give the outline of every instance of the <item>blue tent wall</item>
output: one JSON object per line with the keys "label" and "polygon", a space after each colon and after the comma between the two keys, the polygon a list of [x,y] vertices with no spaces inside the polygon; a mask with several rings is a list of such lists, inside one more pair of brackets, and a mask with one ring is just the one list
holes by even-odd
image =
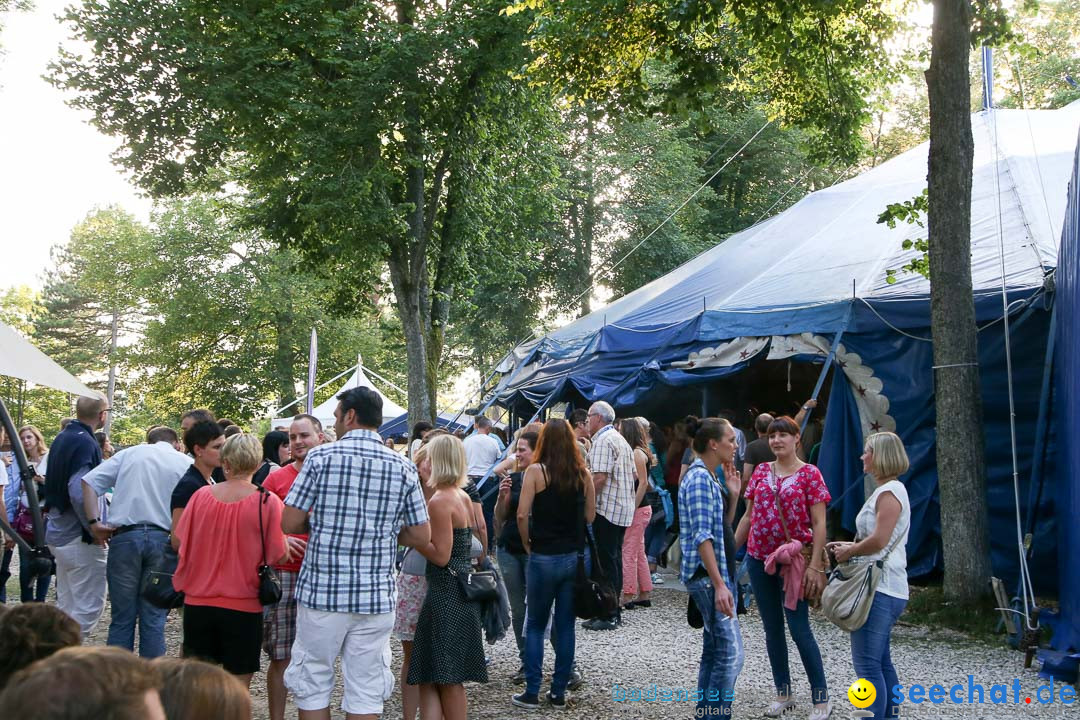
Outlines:
{"label": "blue tent wall", "polygon": [[[890,412],[911,459],[911,469],[901,478],[908,488],[912,506],[912,527],[908,543],[908,573],[915,578],[941,567],[940,525],[931,344],[890,332],[845,335],[846,350],[857,353],[883,383],[882,393],[890,400]],[[987,497],[991,535],[991,556],[994,573],[1014,589],[1019,574],[1004,349],[1003,326],[1000,322],[979,332],[979,355],[986,448]],[[1038,303],[1013,318],[1011,331],[1018,437],[1021,517],[1026,517],[1034,436],[1039,404],[1039,392],[1050,314]],[[820,463],[846,530],[855,531],[854,520],[863,500],[863,474],[859,457],[862,451],[862,431],[849,382],[834,378]],[[1035,553],[1030,563],[1038,591],[1057,591],[1055,526],[1052,517],[1052,492],[1044,492],[1035,533]],[[929,336],[928,329],[913,335]]]}
{"label": "blue tent wall", "polygon": [[1078,145],[1069,191],[1068,203],[1056,276],[1058,309],[1055,366],[1055,409],[1057,437],[1062,439],[1057,448],[1057,485],[1053,491],[1057,498],[1058,516],[1069,520],[1059,523],[1057,543],[1060,549],[1059,568],[1062,585],[1060,593],[1061,619],[1053,639],[1054,646],[1061,650],[1080,650],[1080,514],[1080,429],[1080,145]]}

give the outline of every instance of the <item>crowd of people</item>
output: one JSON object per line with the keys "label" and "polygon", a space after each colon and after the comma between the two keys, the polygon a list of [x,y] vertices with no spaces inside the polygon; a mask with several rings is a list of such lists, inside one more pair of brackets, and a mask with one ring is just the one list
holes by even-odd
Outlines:
{"label": "crowd of people", "polygon": [[[753,419],[753,441],[727,418],[687,418],[666,429],[640,416],[619,418],[605,401],[521,428],[507,438],[481,415],[465,439],[423,422],[414,427],[401,452],[378,435],[383,399],[367,387],[339,394],[333,429],[306,413],[260,439],[203,408],[185,412],[177,428],[151,427],[144,443],[115,452],[99,434],[109,410],[101,399],[84,397],[49,449],[37,427],[18,431],[46,514],[46,540],[55,560],[56,605],[45,605],[51,575],[33,576],[26,551],[19,549],[21,604],[0,618],[0,711],[18,707],[47,676],[94,684],[87,697],[131,708],[131,717],[195,718],[207,706],[219,717],[250,717],[250,682],[267,654],[266,693],[270,718],[281,719],[290,693],[302,719],[328,718],[339,660],[347,718],[378,717],[394,689],[390,637],[402,643],[400,685],[404,718],[466,718],[465,683],[489,681],[483,606],[469,584],[496,570],[495,594],[502,594],[520,662],[512,681],[524,687],[507,701],[520,708],[567,707],[569,695],[586,681],[575,652],[578,631],[619,631],[625,612],[645,610],[677,543],[679,578],[689,592],[688,620],[704,631],[698,678],[699,708],[730,715],[745,652],[739,618],[752,597],[760,616],[776,694],[764,714],[776,718],[796,707],[786,638],[790,632],[811,689],[809,720],[825,720],[833,713],[827,681],[808,610],[821,597],[832,562],[883,558],[885,569],[866,624],[851,635],[854,670],[881,688],[897,683],[888,637],[907,600],[905,547],[911,508],[901,480],[908,461],[897,435],[877,432],[865,442],[864,469],[878,484],[858,518],[855,540],[827,542],[825,517],[830,494],[802,430],[811,400],[793,417],[762,414]],[[149,601],[143,592],[150,576],[165,573],[182,599],[182,659],[165,659],[167,610]],[[617,600],[606,615],[574,622],[579,559],[609,581]],[[26,532],[29,503],[17,463],[6,462],[4,500],[9,523]],[[106,649],[82,647],[103,613],[107,595],[112,607]],[[545,693],[543,684],[544,644],[551,644],[555,669]],[[896,716],[886,692],[869,709],[878,718]],[[109,677],[84,679],[88,666],[113,662]],[[60,693],[45,703],[59,714],[70,700]],[[0,580],[6,581],[13,543],[8,541]]]}

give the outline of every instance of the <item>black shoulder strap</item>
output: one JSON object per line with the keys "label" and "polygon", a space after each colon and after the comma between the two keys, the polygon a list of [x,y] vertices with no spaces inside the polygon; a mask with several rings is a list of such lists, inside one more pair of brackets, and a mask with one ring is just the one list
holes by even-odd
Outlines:
{"label": "black shoulder strap", "polygon": [[267,566],[264,529],[263,522],[263,505],[268,501],[269,491],[257,485],[257,490],[260,495],[259,508],[258,512],[259,516],[260,541],[262,552],[262,564]]}
{"label": "black shoulder strap", "polygon": [[579,546],[578,553],[579,557],[583,557],[585,548],[585,535],[586,531],[585,524],[584,508],[585,504],[585,494],[583,490],[579,495],[577,501],[577,523],[578,545]]}

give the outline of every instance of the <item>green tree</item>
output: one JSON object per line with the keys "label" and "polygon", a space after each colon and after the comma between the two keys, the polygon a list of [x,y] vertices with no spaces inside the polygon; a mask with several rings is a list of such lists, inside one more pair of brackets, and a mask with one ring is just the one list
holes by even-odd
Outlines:
{"label": "green tree", "polygon": [[258,233],[238,227],[220,201],[204,196],[166,202],[155,210],[152,232],[152,250],[130,282],[144,300],[149,318],[139,341],[126,351],[125,366],[133,378],[127,406],[145,416],[145,422],[174,422],[189,407],[208,406],[221,416],[241,421],[265,417],[271,404],[278,408],[297,399],[297,380],[306,376],[310,329],[318,330],[320,354],[317,381],[326,380],[355,362],[358,354],[395,380],[395,368],[386,368],[378,323],[379,307],[364,308],[348,318],[334,317],[324,308],[332,286],[293,250],[282,249]]}
{"label": "green tree", "polygon": [[[816,156],[855,161],[862,146],[860,133],[868,114],[867,97],[894,72],[883,43],[896,31],[903,3],[890,0],[824,0],[812,3],[783,0],[725,0],[721,2],[673,2],[669,0],[629,3],[600,0],[524,0],[507,10],[536,12],[532,42],[537,52],[530,68],[536,77],[550,81],[576,99],[609,106],[653,108],[658,77],[663,85],[661,108],[676,114],[695,108],[707,108],[719,98],[758,98],[768,106],[770,116],[806,129]],[[657,61],[670,69],[670,81],[654,72]]]}
{"label": "green tree", "polygon": [[[584,263],[585,270],[574,288],[578,295],[595,280],[620,297],[681,265],[731,235],[776,212],[784,210],[810,190],[830,182],[829,172],[808,159],[804,133],[767,123],[765,112],[754,108],[732,112],[721,108],[689,114],[685,120],[659,115],[613,119],[607,117],[587,128],[591,145],[573,146],[575,162],[566,176],[579,179],[568,183],[571,237],[584,237],[586,228],[592,229],[588,240],[575,243],[583,249],[595,245],[596,254]],[[583,304],[588,302],[588,292],[580,297]]]}
{"label": "green tree", "polygon": [[[145,261],[148,251],[148,230],[129,213],[116,206],[93,211],[73,229],[68,243],[53,249],[54,270],[47,280],[43,293],[44,313],[36,319],[35,337],[42,342],[44,351],[70,371],[77,374],[104,375],[105,394],[110,406],[116,397],[117,369],[120,361],[122,337],[138,331],[142,317],[140,300],[130,280],[133,274]],[[111,413],[105,429],[110,431],[112,420]]]}
{"label": "green tree", "polygon": [[[8,409],[16,426],[31,424],[39,427],[49,441],[58,430],[58,421],[70,414],[70,403],[65,393],[33,385],[24,380],[4,376],[0,378],[0,395]],[[7,325],[32,342],[36,321],[44,311],[39,293],[26,286],[19,286],[0,292],[0,321]]]}
{"label": "green tree", "polygon": [[504,3],[451,4],[358,2],[330,5],[312,0],[241,5],[188,0],[172,3],[134,0],[121,10],[102,0],[92,0],[66,13],[77,37],[92,44],[92,55],[63,51],[54,71],[55,83],[72,91],[74,106],[92,111],[96,126],[123,141],[117,160],[132,173],[137,183],[158,196],[184,193],[206,184],[211,170],[229,164],[247,195],[251,221],[272,238],[298,248],[342,282],[335,293],[343,306],[354,306],[387,276],[406,343],[410,421],[432,417],[440,363],[455,302],[472,294],[473,268],[501,238],[491,234],[488,220],[498,217],[524,244],[499,246],[500,252],[528,253],[550,188],[552,123],[546,94],[515,74],[529,59],[523,45],[529,18],[499,15]]}
{"label": "green tree", "polygon": [[1006,48],[996,74],[1000,98],[997,104],[1001,107],[1020,107],[1046,109],[1059,108],[1080,98],[1080,0],[1058,0],[1038,3],[1029,2],[1021,3],[1012,18],[1011,26],[1016,39]]}

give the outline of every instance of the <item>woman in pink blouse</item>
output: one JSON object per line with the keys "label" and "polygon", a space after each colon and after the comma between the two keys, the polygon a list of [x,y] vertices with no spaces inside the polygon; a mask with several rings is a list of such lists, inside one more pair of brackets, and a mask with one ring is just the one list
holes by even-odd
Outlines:
{"label": "woman in pink blouse", "polygon": [[[225,482],[208,485],[195,492],[181,516],[172,539],[173,547],[179,550],[179,562],[174,577],[174,588],[185,593],[183,620],[183,655],[218,663],[249,687],[252,675],[259,670],[263,625],[262,606],[258,597],[258,568],[263,562],[263,548],[265,543],[265,562],[272,565],[286,562],[289,558],[289,549],[281,529],[282,501],[272,493],[261,491],[251,481],[262,460],[262,444],[252,434],[239,434],[228,438],[220,452]],[[263,531],[260,536],[260,513]]]}
{"label": "woman in pink blouse", "polygon": [[[758,603],[766,636],[766,645],[777,695],[765,713],[766,717],[778,717],[794,707],[785,630],[785,617],[809,680],[813,705],[809,720],[826,720],[832,712],[820,651],[810,627],[808,616],[808,601],[816,601],[824,588],[826,580],[823,551],[826,539],[826,506],[831,498],[818,468],[801,461],[796,452],[800,437],[798,425],[789,417],[778,417],[768,427],[769,446],[777,458],[774,462],[761,464],[756,467],[746,487],[746,511],[736,531],[736,547],[747,544],[747,564],[754,596]],[[774,553],[773,561],[790,550],[790,541],[798,541],[806,550],[782,571],[770,564],[773,574],[766,571],[766,563]],[[791,597],[785,606],[784,577],[802,585],[794,591],[801,599]]]}

